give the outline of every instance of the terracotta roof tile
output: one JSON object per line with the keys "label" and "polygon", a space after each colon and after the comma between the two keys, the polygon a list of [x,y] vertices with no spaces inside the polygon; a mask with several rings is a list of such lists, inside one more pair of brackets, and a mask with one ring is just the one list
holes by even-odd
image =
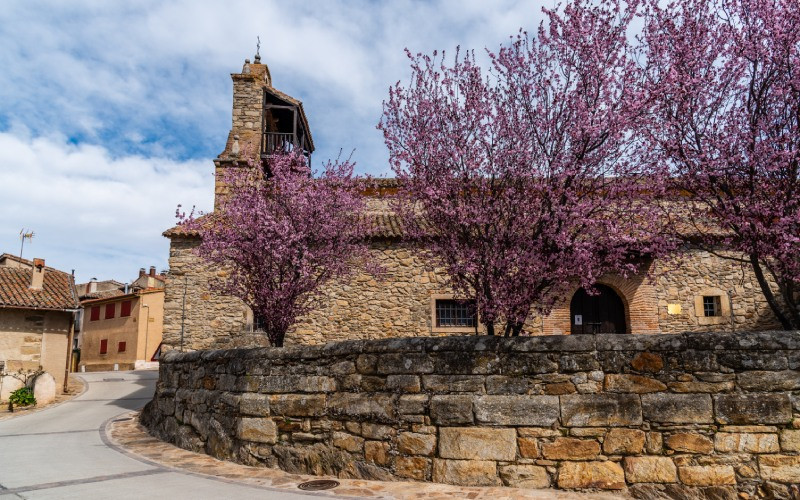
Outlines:
{"label": "terracotta roof tile", "polygon": [[[378,239],[387,238],[400,238],[403,234],[400,218],[396,214],[389,212],[381,212],[379,213],[368,213],[363,216],[368,219],[370,229],[369,233],[369,237]],[[194,229],[188,229],[184,226],[179,225],[165,231],[163,235],[169,238],[180,237],[191,238],[195,238],[199,236],[199,232]],[[201,216],[198,220],[202,220]]]}
{"label": "terracotta roof tile", "polygon": [[74,293],[71,275],[45,266],[42,289],[34,290],[30,288],[33,268],[16,268],[0,266],[0,307],[17,307],[41,309],[68,309],[77,307],[77,302]]}

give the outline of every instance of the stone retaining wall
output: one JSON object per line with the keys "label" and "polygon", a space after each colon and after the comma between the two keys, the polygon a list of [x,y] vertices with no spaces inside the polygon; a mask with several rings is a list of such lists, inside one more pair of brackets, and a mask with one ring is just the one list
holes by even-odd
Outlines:
{"label": "stone retaining wall", "polygon": [[800,332],[765,332],[662,335],[600,335],[546,336],[508,339],[485,337],[408,338],[371,341],[347,341],[318,346],[167,353],[162,360],[155,399],[143,410],[142,423],[155,435],[179,446],[236,462],[280,468],[293,472],[379,479],[410,479],[468,485],[505,485],[538,488],[625,490],[639,498],[685,498],[686,493],[711,498],[790,498],[800,490]]}

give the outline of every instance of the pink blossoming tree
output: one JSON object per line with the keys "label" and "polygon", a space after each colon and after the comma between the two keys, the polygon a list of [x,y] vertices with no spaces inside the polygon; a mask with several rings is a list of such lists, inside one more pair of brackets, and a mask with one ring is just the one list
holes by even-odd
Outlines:
{"label": "pink blossoming tree", "polygon": [[523,33],[490,55],[492,71],[482,71],[473,54],[457,55],[450,67],[441,56],[410,55],[412,74],[410,84],[391,87],[379,128],[383,131],[393,169],[403,186],[397,208],[412,236],[420,241],[433,265],[443,266],[460,297],[475,297],[478,317],[492,336],[497,322],[505,322],[504,334],[519,335],[532,310],[545,315],[559,297],[576,284],[589,288],[605,273],[613,272],[627,275],[638,270],[642,255],[654,255],[666,248],[668,242],[655,231],[658,218],[649,200],[661,191],[654,178],[643,176],[630,154],[633,149],[631,131],[640,114],[640,95],[636,93],[637,67],[629,57],[626,31],[634,15],[616,0],[570,2],[562,12],[545,10],[548,20],[533,37]]}
{"label": "pink blossoming tree", "polygon": [[660,155],[662,169],[653,172],[673,179],[675,187],[688,192],[701,243],[708,248],[728,250],[720,255],[751,267],[769,306],[785,329],[800,329],[798,298],[800,289],[800,3],[795,0],[685,0],[664,6],[653,0],[645,8],[645,27],[642,39],[642,60],[652,104],[650,119],[642,120],[651,150]]}
{"label": "pink blossoming tree", "polygon": [[216,211],[197,219],[190,217],[182,222],[187,228],[199,230],[202,240],[198,253],[208,261],[226,270],[229,275],[216,286],[223,292],[242,299],[260,320],[272,346],[281,347],[287,331],[300,316],[311,309],[322,285],[332,279],[349,275],[366,255],[364,219],[361,215],[365,207],[360,184],[353,176],[353,164],[348,161],[327,163],[318,177],[312,177],[307,159],[299,153],[272,155],[269,159],[269,178],[264,175],[265,169],[250,161],[246,166],[227,169],[223,175],[228,191]]}

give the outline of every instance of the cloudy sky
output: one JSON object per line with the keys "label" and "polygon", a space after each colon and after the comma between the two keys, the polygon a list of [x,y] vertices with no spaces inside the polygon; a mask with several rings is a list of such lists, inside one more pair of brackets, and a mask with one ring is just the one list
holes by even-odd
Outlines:
{"label": "cloudy sky", "polygon": [[44,257],[49,265],[67,271],[74,269],[79,282],[92,278],[130,281],[141,267],[167,268],[168,242],[160,233],[174,224],[177,204],[209,210],[213,202],[212,158],[222,151],[231,120],[231,73],[240,71],[244,59],[254,57],[257,36],[261,36],[261,57],[270,66],[274,87],[303,100],[317,147],[314,162],[352,151],[360,173],[389,175],[386,150],[376,126],[389,85],[410,75],[404,50],[429,53],[436,49],[496,47],[522,28],[531,29],[539,23],[542,5],[553,7],[554,2],[495,0],[387,1],[149,0],[132,2],[99,0],[4,0],[0,18],[0,252],[19,253],[21,228],[36,232],[32,242],[25,244],[24,257]]}

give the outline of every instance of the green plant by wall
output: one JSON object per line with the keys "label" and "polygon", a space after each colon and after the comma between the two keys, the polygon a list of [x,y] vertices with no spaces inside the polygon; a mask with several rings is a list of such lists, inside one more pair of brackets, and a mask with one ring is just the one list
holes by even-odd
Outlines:
{"label": "green plant by wall", "polygon": [[18,389],[11,393],[9,400],[10,405],[25,406],[36,405],[36,400],[32,389],[28,387],[23,387]]}

